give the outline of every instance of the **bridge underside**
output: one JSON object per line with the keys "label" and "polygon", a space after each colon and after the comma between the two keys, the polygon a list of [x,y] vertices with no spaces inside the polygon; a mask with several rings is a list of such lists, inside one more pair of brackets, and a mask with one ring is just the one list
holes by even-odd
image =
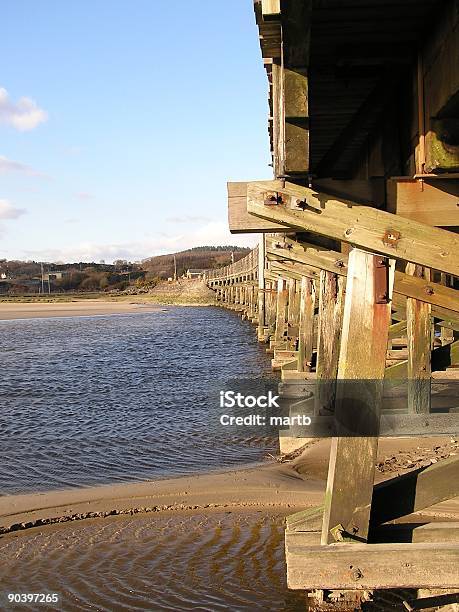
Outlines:
{"label": "bridge underside", "polygon": [[[320,599],[328,591],[342,590],[360,595],[367,590],[395,588],[459,589],[459,522],[419,524],[419,513],[432,505],[459,495],[459,460],[455,457],[374,487],[378,435],[409,436],[458,435],[459,321],[459,10],[458,1],[415,0],[255,0],[255,10],[263,58],[269,81],[269,126],[274,180],[228,184],[229,227],[233,233],[260,232],[259,246],[246,259],[226,268],[208,272],[207,279],[222,306],[238,310],[257,326],[258,337],[273,354],[273,369],[280,371],[282,395],[292,399],[290,411],[309,415],[316,436],[333,436],[324,506],[291,516],[287,521],[286,550],[288,583],[291,588],[313,590]],[[303,445],[311,430],[296,428],[281,437],[281,451]],[[371,418],[378,420],[380,431],[367,429]]]}

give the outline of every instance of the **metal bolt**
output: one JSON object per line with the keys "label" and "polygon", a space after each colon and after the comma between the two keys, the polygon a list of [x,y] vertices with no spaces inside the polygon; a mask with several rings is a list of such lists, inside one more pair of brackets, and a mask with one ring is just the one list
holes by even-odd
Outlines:
{"label": "metal bolt", "polygon": [[352,569],[351,576],[355,581],[361,580],[359,579],[363,578],[363,574],[361,570],[359,568],[355,568],[354,570],[353,566],[350,566],[351,571]]}

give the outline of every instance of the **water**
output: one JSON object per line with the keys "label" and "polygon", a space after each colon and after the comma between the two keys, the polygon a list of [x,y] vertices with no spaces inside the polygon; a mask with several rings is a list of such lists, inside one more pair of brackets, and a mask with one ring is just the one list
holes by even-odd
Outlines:
{"label": "water", "polygon": [[[283,518],[255,513],[249,516],[221,514],[206,516],[164,517],[89,521],[84,524],[27,534],[0,542],[0,564],[2,568],[2,583],[0,591],[0,609],[15,610],[48,609],[70,611],[98,610],[103,612],[140,610],[161,611],[258,611],[273,610],[290,612],[306,610],[306,596],[302,593],[288,592],[286,585],[283,545]],[[54,593],[59,594],[60,602],[51,607],[6,603],[9,592]]]}
{"label": "water", "polygon": [[215,308],[169,308],[161,311],[111,316],[0,321],[0,343],[2,355],[2,378],[0,386],[0,493],[7,494],[172,476],[240,465],[260,460],[276,446],[273,438],[229,434],[219,424],[218,390],[228,379],[264,377],[271,367],[264,348],[258,345],[251,324],[243,321],[234,313]]}

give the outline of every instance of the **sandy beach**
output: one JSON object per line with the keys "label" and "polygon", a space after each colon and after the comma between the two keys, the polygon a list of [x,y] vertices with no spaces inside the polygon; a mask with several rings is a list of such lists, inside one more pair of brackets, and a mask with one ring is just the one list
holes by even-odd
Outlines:
{"label": "sandy beach", "polygon": [[[5,570],[2,577],[5,592],[16,592],[18,583],[31,592],[55,592],[59,602],[57,609],[74,610],[152,609],[169,610],[280,610],[290,612],[309,609],[306,591],[290,591],[286,585],[284,543],[285,516],[309,507],[320,505],[323,500],[330,440],[321,440],[312,443],[296,457],[284,458],[287,462],[172,479],[0,497],[0,562]],[[450,439],[381,440],[376,475],[377,482],[408,471],[431,459],[435,462],[456,452],[458,444]],[[459,518],[459,498],[438,504],[410,517],[414,522],[453,521]],[[375,592],[367,612],[385,612],[389,602],[401,607],[406,591]]]}
{"label": "sandy beach", "polygon": [[[167,513],[181,514],[189,512],[203,514],[221,511],[244,512],[256,510],[268,511],[273,514],[286,514],[322,504],[325,487],[330,441],[322,439],[311,443],[296,457],[284,458],[284,462],[233,470],[160,480],[14,495],[0,496],[0,533],[4,534],[44,525],[124,514]],[[457,442],[444,438],[427,438],[423,439],[381,439],[379,449],[376,482],[416,469],[428,461],[436,462],[457,452]],[[459,499],[446,503],[438,504],[422,514],[448,519],[459,515]]]}
{"label": "sandy beach", "polygon": [[126,314],[144,312],[150,312],[161,309],[157,304],[142,303],[134,302],[131,297],[131,302],[125,302],[107,301],[92,299],[67,302],[31,302],[27,303],[15,302],[6,302],[0,303],[0,320],[28,319],[41,318],[89,316],[121,314]]}

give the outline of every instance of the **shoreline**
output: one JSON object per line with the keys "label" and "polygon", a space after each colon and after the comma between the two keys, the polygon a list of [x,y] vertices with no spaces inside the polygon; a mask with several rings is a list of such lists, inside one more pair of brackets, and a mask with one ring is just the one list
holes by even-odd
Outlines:
{"label": "shoreline", "polygon": [[86,317],[144,313],[161,311],[164,307],[181,306],[179,307],[198,306],[206,307],[214,304],[184,303],[172,303],[153,301],[133,300],[133,296],[122,300],[102,300],[98,299],[74,300],[66,302],[0,302],[0,321],[21,320],[72,317]]}
{"label": "shoreline", "polygon": [[219,511],[239,512],[268,510],[278,513],[298,510],[321,504],[324,492],[324,481],[312,479],[306,480],[289,466],[276,463],[267,465],[219,472],[198,474],[152,481],[102,485],[84,488],[54,490],[46,492],[6,495],[0,498],[0,534],[14,533],[34,527],[64,523],[70,521],[113,516],[168,512],[180,514],[191,512],[200,514]]}
{"label": "shoreline", "polygon": [[[18,534],[31,528],[58,525],[72,521],[127,515],[141,515],[151,513],[180,515],[187,514],[206,514],[218,512],[241,513],[267,511],[273,514],[289,514],[322,504],[325,491],[330,439],[322,439],[309,443],[299,455],[281,462],[185,476],[138,482],[100,485],[86,488],[65,489],[0,496],[0,535]],[[440,459],[456,452],[453,447],[449,447],[446,438],[405,439],[382,439],[377,460],[388,463],[388,469],[382,472],[376,470],[376,483],[417,468],[429,453],[437,452]],[[432,506],[415,515],[419,519],[426,516],[431,520],[459,520],[459,498]],[[406,457],[417,456],[417,464],[413,466],[410,458],[407,465]]]}

